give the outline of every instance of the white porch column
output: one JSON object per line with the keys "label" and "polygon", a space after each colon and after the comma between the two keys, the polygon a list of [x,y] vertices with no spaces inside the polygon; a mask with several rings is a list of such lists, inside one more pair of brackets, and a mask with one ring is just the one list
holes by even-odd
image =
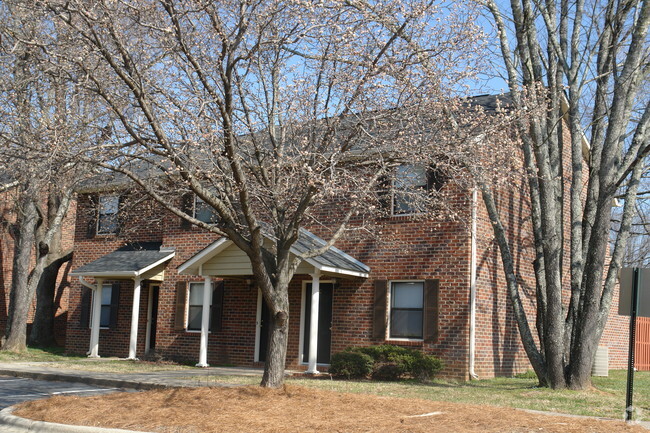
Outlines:
{"label": "white porch column", "polygon": [[309,337],[308,368],[307,373],[312,374],[318,374],[317,365],[318,330],[319,312],[320,279],[320,271],[316,269],[312,275],[312,280],[311,307]]}
{"label": "white porch column", "polygon": [[131,325],[130,335],[129,354],[128,359],[136,360],[137,340],[138,325],[139,315],[140,297],[141,293],[141,279],[137,276],[134,280],[134,289],[132,310]]}
{"label": "white porch column", "polygon": [[201,332],[200,341],[200,346],[199,363],[195,365],[198,367],[209,367],[207,360],[207,350],[209,329],[210,317],[210,307],[212,300],[212,286],[210,277],[205,277],[203,289],[202,312]]}
{"label": "white porch column", "polygon": [[99,340],[99,335],[101,312],[102,293],[103,281],[102,279],[96,279],[96,289],[94,290],[92,308],[92,317],[91,330],[89,354],[89,358],[99,358],[98,352]]}

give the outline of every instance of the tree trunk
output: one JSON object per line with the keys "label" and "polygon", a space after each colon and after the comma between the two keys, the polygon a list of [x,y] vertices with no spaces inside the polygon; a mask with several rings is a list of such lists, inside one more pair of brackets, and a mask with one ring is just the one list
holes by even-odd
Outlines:
{"label": "tree trunk", "polygon": [[10,301],[7,324],[5,332],[6,339],[2,347],[2,351],[22,352],[26,351],[26,333],[27,319],[34,293],[30,291],[30,268],[36,228],[38,223],[38,216],[35,204],[29,196],[23,202],[19,215],[17,239],[15,241],[12,288],[10,296]]}
{"label": "tree trunk", "polygon": [[287,311],[280,311],[274,314],[270,336],[263,377],[260,385],[263,387],[276,388],[282,386],[284,379],[284,374],[286,359],[288,336],[288,322],[289,317]]}
{"label": "tree trunk", "polygon": [[37,303],[29,341],[31,345],[46,347],[52,346],[56,344],[54,329],[54,320],[56,311],[55,304],[56,284],[60,268],[63,264],[72,259],[72,251],[65,255],[54,260],[44,269],[36,289]]}

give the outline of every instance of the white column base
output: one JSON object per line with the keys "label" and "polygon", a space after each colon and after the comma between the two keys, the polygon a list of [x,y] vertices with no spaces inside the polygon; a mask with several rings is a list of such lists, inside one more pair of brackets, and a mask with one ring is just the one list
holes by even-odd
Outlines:
{"label": "white column base", "polygon": [[202,368],[206,368],[210,366],[209,364],[205,363],[198,363],[194,366]]}

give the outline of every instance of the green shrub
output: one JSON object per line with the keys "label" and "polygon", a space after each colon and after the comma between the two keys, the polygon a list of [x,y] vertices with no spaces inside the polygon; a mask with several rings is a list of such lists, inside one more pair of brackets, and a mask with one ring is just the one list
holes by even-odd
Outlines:
{"label": "green shrub", "polygon": [[422,382],[430,380],[443,368],[443,362],[435,356],[423,354],[420,350],[386,344],[382,345],[351,348],[346,349],[347,352],[364,354],[372,358],[374,362],[372,378],[378,380],[397,380],[403,377],[407,376]]}
{"label": "green shrub", "polygon": [[373,371],[373,367],[374,363],[372,358],[368,355],[360,352],[352,351],[348,351],[350,350],[334,354],[331,359],[329,371],[332,375],[337,376],[344,377],[348,379],[355,378],[363,378],[369,376]]}
{"label": "green shrub", "polygon": [[372,373],[372,379],[376,380],[387,381],[396,381],[402,378],[405,372],[405,371],[402,365],[395,363],[382,363],[384,364],[375,365],[375,368]]}
{"label": "green shrub", "polygon": [[411,366],[411,376],[415,379],[421,382],[431,381],[443,368],[443,362],[437,357],[430,355],[423,355],[415,360],[414,361]]}

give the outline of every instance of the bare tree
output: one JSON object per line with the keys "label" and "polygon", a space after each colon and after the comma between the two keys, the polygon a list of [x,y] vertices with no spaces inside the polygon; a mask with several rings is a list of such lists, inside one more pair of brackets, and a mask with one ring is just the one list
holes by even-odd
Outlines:
{"label": "bare tree", "polygon": [[[32,339],[41,344],[51,343],[53,338],[53,289],[60,266],[71,258],[71,250],[64,250],[61,240],[61,228],[73,197],[75,183],[82,178],[79,164],[65,159],[63,149],[75,148],[75,139],[85,141],[89,137],[82,137],[83,129],[70,114],[84,111],[78,95],[73,96],[67,82],[42,48],[52,44],[52,22],[20,2],[3,3],[0,7],[2,19],[0,54],[0,118],[0,167],[12,186],[8,194],[13,199],[9,205],[15,218],[5,224],[14,240],[13,269],[8,318],[2,350],[25,351],[27,341],[26,328],[29,311],[38,288],[39,296]],[[45,314],[52,317],[38,317]]]}
{"label": "bare tree", "polygon": [[[451,160],[440,158],[446,153],[441,135],[449,129],[447,112],[455,103],[452,90],[475,72],[480,56],[481,33],[473,23],[471,5],[460,2],[454,8],[442,10],[443,2],[428,1],[369,3],[362,0],[313,2],[293,1],[132,1],[120,2],[52,1],[48,8],[77,35],[79,55],[74,58],[76,81],[100,96],[113,117],[111,144],[94,149],[100,166],[123,173],[174,214],[202,228],[232,240],[250,259],[256,284],[274,317],[262,386],[276,387],[282,384],[286,353],[289,308],[288,285],[301,259],[292,257],[290,250],[303,226],[320,226],[328,238],[328,244],[309,253],[313,256],[323,252],[347,231],[363,227],[380,213],[381,186],[390,185],[391,166],[405,161],[427,165]],[[193,193],[218,215],[215,224],[205,224],[183,207],[178,195]],[[337,217],[326,221],[322,216],[335,205]]]}
{"label": "bare tree", "polygon": [[[537,109],[539,115],[517,121],[527,171],[536,254],[534,263],[537,301],[536,322],[537,344],[521,301],[509,243],[494,203],[494,192],[487,183],[480,183],[482,194],[493,224],[507,278],[509,295],[526,352],[542,384],[557,388],[585,389],[590,383],[590,372],[596,349],[606,323],[634,212],[639,181],[650,148],[647,133],[650,114],[647,90],[650,67],[648,29],[650,6],[645,0],[584,2],[513,0],[506,4],[486,0],[481,2],[489,11],[498,36],[499,50],[515,109]],[[619,230],[609,256],[608,247],[614,197],[622,191],[623,205]],[[564,289],[571,290],[568,304],[563,302]],[[567,213],[562,204],[568,201],[570,205]]]}

